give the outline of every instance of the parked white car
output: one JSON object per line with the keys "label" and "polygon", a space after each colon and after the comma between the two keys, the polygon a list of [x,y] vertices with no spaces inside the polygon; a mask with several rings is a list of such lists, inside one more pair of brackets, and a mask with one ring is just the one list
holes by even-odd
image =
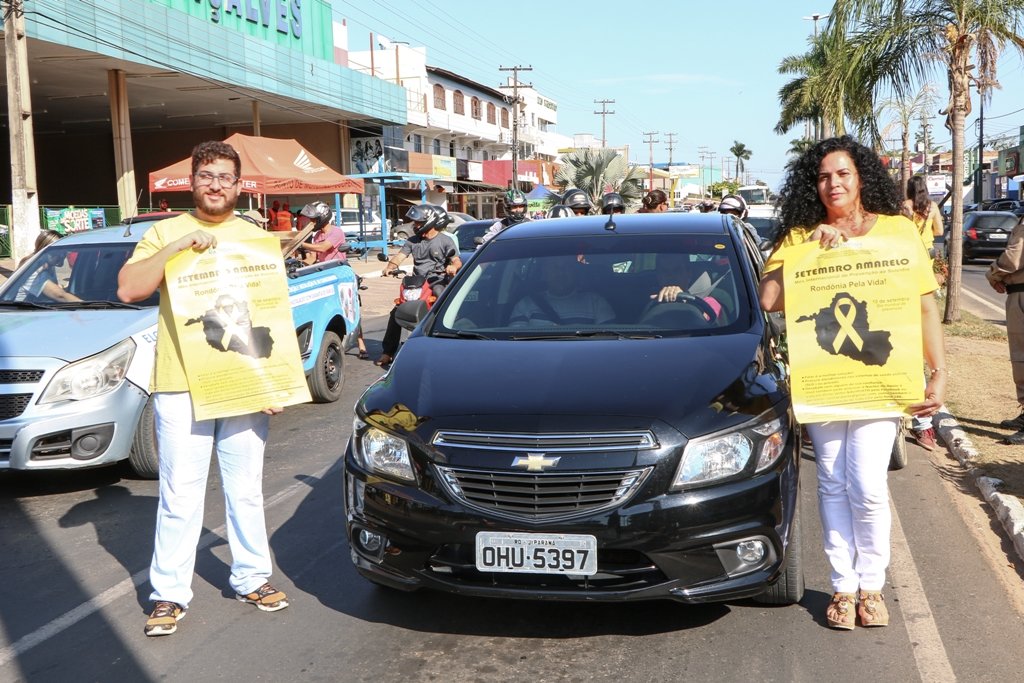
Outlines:
{"label": "parked white car", "polygon": [[[362,235],[360,231],[360,222],[359,209],[351,208],[342,208],[335,223],[344,230],[347,242],[355,242],[365,240],[380,240],[385,233],[382,228],[382,219],[376,211],[363,212]],[[386,221],[386,227],[390,229],[390,221]]]}

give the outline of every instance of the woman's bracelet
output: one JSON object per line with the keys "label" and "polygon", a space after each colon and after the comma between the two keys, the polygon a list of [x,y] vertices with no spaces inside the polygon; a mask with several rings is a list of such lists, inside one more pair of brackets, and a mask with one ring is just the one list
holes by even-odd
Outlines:
{"label": "woman's bracelet", "polygon": [[940,367],[936,368],[931,369],[930,376],[933,376],[940,372],[944,372],[946,368]]}

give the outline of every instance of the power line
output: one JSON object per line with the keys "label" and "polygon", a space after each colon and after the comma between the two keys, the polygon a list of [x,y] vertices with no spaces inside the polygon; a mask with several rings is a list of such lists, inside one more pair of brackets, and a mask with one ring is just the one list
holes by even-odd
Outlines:
{"label": "power line", "polygon": [[602,144],[602,148],[607,148],[606,131],[605,123],[607,115],[615,114],[614,110],[610,111],[606,108],[606,104],[614,104],[616,100],[605,99],[600,100],[594,100],[594,104],[601,104],[603,110],[599,111],[595,111],[594,114],[600,115],[602,118],[601,128],[602,132],[601,138]]}

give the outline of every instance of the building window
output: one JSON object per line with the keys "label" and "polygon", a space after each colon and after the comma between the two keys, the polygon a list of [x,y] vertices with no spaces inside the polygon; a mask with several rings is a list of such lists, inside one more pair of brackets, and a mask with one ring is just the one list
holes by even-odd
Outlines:
{"label": "building window", "polygon": [[454,141],[451,141],[448,148],[449,150],[448,156],[452,157],[456,157],[456,146]]}
{"label": "building window", "polygon": [[496,107],[491,103],[487,103],[487,122],[490,124],[496,124]]}
{"label": "building window", "polygon": [[433,152],[436,156],[441,154],[441,143],[440,139],[433,139]]}
{"label": "building window", "polygon": [[482,116],[481,111],[481,102],[477,97],[473,97],[471,101],[471,115],[473,119],[480,120]]}
{"label": "building window", "polygon": [[455,114],[461,115],[465,115],[464,100],[464,96],[462,92],[456,89],[453,93],[453,110]]}
{"label": "building window", "polygon": [[419,134],[413,134],[413,151],[417,153],[423,153],[423,137]]}
{"label": "building window", "polygon": [[434,101],[434,109],[444,110],[446,109],[445,90],[443,86],[439,84],[435,84],[433,87]]}
{"label": "building window", "polygon": [[509,114],[508,109],[502,108],[501,113],[501,128],[509,128]]}

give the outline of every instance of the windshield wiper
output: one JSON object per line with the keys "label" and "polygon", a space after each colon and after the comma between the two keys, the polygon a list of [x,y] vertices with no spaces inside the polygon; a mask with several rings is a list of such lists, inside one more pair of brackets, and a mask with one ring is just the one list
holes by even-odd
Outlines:
{"label": "windshield wiper", "polygon": [[469,339],[492,340],[493,338],[483,334],[475,332],[462,330],[454,330],[450,332],[435,332],[430,336],[445,338],[458,338]]}
{"label": "windshield wiper", "polygon": [[604,330],[576,330],[576,331],[559,334],[516,336],[510,338],[515,341],[556,340],[570,340],[584,338],[638,339],[655,339],[662,338],[661,334],[645,333],[640,334],[634,333],[628,334],[619,332]]}
{"label": "windshield wiper", "polygon": [[56,307],[52,304],[48,304],[35,302],[8,300],[10,301],[0,301],[0,306],[9,307],[30,309],[39,310],[55,310]]}
{"label": "windshield wiper", "polygon": [[117,301],[97,300],[82,300],[84,301],[62,302],[55,302],[52,306],[53,308],[70,309],[88,308],[89,309],[123,309],[140,310],[146,307],[136,304]]}

